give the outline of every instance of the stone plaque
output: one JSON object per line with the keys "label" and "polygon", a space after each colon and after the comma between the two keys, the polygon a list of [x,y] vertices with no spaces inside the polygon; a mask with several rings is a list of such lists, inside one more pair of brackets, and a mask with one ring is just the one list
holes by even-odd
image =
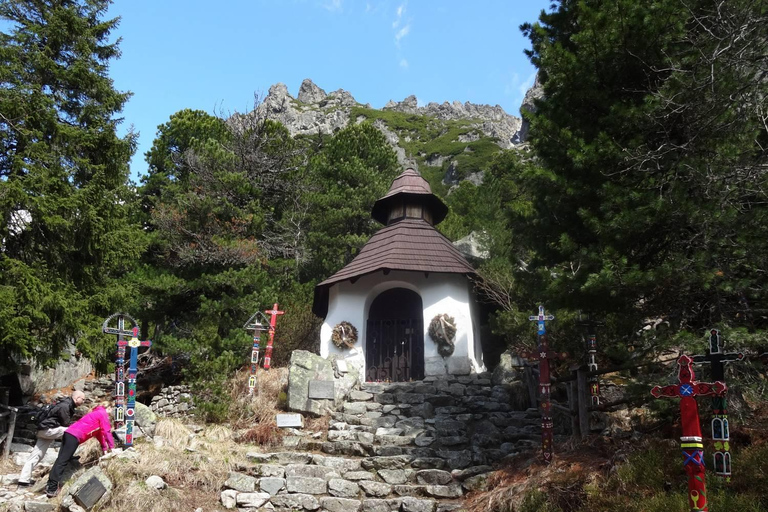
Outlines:
{"label": "stone plaque", "polygon": [[309,380],[309,389],[308,398],[313,399],[335,399],[335,382],[332,381]]}
{"label": "stone plaque", "polygon": [[337,360],[336,362],[338,371],[343,374],[347,373],[348,369],[347,362],[343,360]]}
{"label": "stone plaque", "polygon": [[87,510],[90,510],[106,492],[106,489],[96,476],[94,476],[87,481],[73,496],[76,503]]}
{"label": "stone plaque", "polygon": [[293,427],[297,427],[299,428],[303,427],[303,418],[301,414],[277,414],[276,416],[277,426],[281,428]]}

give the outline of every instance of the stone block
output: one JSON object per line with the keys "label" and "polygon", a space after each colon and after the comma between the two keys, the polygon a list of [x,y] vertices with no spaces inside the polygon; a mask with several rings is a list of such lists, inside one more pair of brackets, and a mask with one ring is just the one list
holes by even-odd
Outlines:
{"label": "stone block", "polygon": [[358,512],[361,507],[361,501],[352,499],[333,497],[325,497],[320,499],[320,506],[325,510],[332,512]]}
{"label": "stone block", "polygon": [[357,483],[339,478],[333,478],[328,481],[328,492],[331,496],[346,498],[355,498],[359,496],[360,488]]}
{"label": "stone block", "polygon": [[260,491],[265,492],[271,495],[276,495],[280,491],[285,488],[286,482],[284,478],[264,477],[259,480],[259,487]]}
{"label": "stone block", "polygon": [[40,501],[28,501],[24,503],[24,510],[28,512],[54,512],[57,508],[56,504]]}
{"label": "stone block", "polygon": [[456,498],[461,497],[463,493],[461,485],[457,484],[455,485],[427,485],[426,490],[429,495],[438,498]]}
{"label": "stone block", "polygon": [[316,495],[325,494],[327,491],[327,482],[325,478],[307,477],[300,477],[286,477],[286,488],[289,493],[311,494]]}
{"label": "stone block", "polygon": [[471,361],[465,356],[452,356],[447,359],[446,364],[447,368],[447,372],[452,375],[469,375],[472,370]]}
{"label": "stone block", "polygon": [[419,484],[438,485],[445,485],[449,483],[453,480],[452,474],[446,471],[435,469],[425,469],[416,472],[416,480]]}
{"label": "stone block", "polygon": [[445,362],[443,358],[438,356],[439,357],[431,357],[425,358],[425,376],[443,376],[447,374]]}
{"label": "stone block", "polygon": [[350,400],[357,401],[368,401],[373,398],[373,394],[366,391],[352,390],[349,395]]}
{"label": "stone block", "polygon": [[402,512],[434,512],[435,508],[435,502],[431,500],[420,499],[412,497],[403,497],[401,503],[401,508]]}
{"label": "stone block", "polygon": [[350,471],[343,474],[344,478],[351,481],[371,481],[375,479],[375,475],[367,471]]}
{"label": "stone block", "polygon": [[255,492],[251,493],[238,493],[236,497],[237,506],[245,508],[259,508],[270,500],[271,497],[269,493],[261,492]]}
{"label": "stone block", "polygon": [[285,470],[283,466],[274,464],[259,464],[253,468],[253,474],[260,477],[270,477],[283,478],[285,475]]}
{"label": "stone block", "polygon": [[256,478],[242,473],[234,472],[230,472],[227,479],[224,484],[225,487],[241,492],[247,493],[256,491]]}
{"label": "stone block", "polygon": [[341,473],[353,471],[359,471],[361,468],[361,461],[356,459],[348,459],[340,457],[332,457],[316,454],[312,456],[314,465],[329,467]]}
{"label": "stone block", "polygon": [[298,510],[302,509],[312,511],[320,508],[320,501],[314,496],[306,494],[279,494],[272,497],[270,502],[274,507],[282,509]]}
{"label": "stone block", "polygon": [[386,483],[393,484],[402,484],[406,483],[407,479],[407,474],[404,470],[400,469],[382,469],[378,470],[378,474]]}
{"label": "stone block", "polygon": [[359,481],[359,486],[368,497],[385,497],[390,494],[392,490],[392,486],[388,484],[374,481],[364,481]]}
{"label": "stone block", "polygon": [[325,480],[328,480],[332,478],[339,478],[340,476],[339,472],[335,469],[331,467],[314,465],[301,465],[293,464],[285,467],[285,473],[286,477],[300,477],[321,478]]}
{"label": "stone block", "polygon": [[233,509],[237,507],[236,499],[238,492],[232,489],[228,489],[221,492],[220,499],[223,507],[227,509]]}

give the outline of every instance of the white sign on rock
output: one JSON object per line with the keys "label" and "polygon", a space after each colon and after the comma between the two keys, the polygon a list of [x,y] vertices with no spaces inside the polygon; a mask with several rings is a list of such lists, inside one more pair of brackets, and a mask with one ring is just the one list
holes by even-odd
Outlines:
{"label": "white sign on rock", "polygon": [[277,426],[281,428],[296,427],[300,428],[303,427],[303,418],[301,414],[292,413],[288,414],[277,414],[276,417]]}

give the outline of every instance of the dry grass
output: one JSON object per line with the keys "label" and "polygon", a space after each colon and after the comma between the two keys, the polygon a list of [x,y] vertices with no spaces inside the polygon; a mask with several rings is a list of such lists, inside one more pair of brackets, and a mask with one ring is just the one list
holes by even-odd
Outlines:
{"label": "dry grass", "polygon": [[231,381],[230,395],[234,406],[230,408],[230,424],[237,428],[241,428],[246,425],[271,419],[276,415],[285,404],[288,379],[288,368],[274,368],[269,370],[258,370],[257,375],[257,386],[253,395],[250,395],[247,384],[250,373],[245,371],[239,371]]}
{"label": "dry grass", "polygon": [[165,418],[158,421],[155,430],[155,437],[161,437],[165,443],[171,446],[182,449],[187,447],[191,439],[192,433],[179,419]]}
{"label": "dry grass", "polygon": [[[245,453],[254,447],[236,443],[233,439],[231,430],[221,426],[211,427],[196,437],[182,424],[175,420],[162,420],[159,424],[155,435],[161,435],[169,443],[159,447],[149,442],[141,442],[136,445],[136,459],[115,458],[101,463],[103,468],[115,486],[110,500],[101,510],[105,512],[123,512],[127,510],[140,510],[146,512],[164,512],[174,510],[194,510],[201,506],[205,510],[220,510],[219,495],[229,472],[247,463]],[[161,476],[169,488],[159,490],[146,486],[145,481],[151,475]]]}

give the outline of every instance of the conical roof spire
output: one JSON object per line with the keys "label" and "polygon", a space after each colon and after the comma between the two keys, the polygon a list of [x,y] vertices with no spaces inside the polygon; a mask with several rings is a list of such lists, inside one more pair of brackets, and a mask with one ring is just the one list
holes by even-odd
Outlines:
{"label": "conical roof spire", "polygon": [[373,206],[371,215],[373,219],[383,224],[387,225],[407,217],[412,218],[422,218],[435,225],[442,221],[448,213],[448,207],[436,196],[432,192],[429,184],[415,169],[409,168],[393,180],[392,184],[387,194],[378,200]]}

